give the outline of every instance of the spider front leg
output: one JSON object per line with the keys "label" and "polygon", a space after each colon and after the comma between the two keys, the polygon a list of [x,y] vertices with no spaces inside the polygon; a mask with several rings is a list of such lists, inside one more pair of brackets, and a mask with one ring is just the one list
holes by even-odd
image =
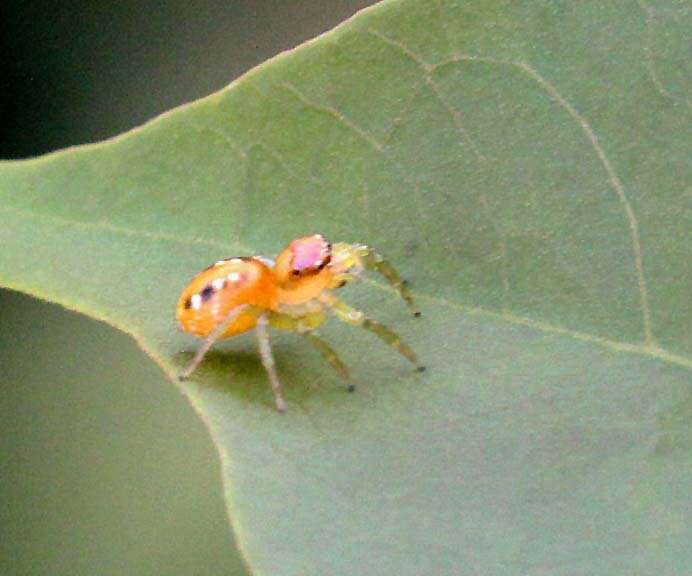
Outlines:
{"label": "spider front leg", "polygon": [[271,325],[276,328],[296,332],[303,336],[312,345],[319,351],[322,356],[332,367],[347,383],[347,389],[350,393],[355,390],[355,386],[350,382],[350,373],[347,367],[340,358],[335,350],[325,341],[324,341],[313,331],[324,322],[325,316],[323,310],[319,310],[302,316],[294,316],[284,313],[272,313],[269,319]]}
{"label": "spider front leg", "polygon": [[415,317],[420,317],[421,313],[415,304],[406,282],[400,276],[394,267],[378,253],[369,247],[364,245],[358,245],[357,250],[359,255],[366,268],[373,270],[379,273],[395,288]]}
{"label": "spider front leg", "polygon": [[330,308],[339,319],[349,324],[361,327],[373,333],[398,352],[413,364],[419,372],[425,371],[425,367],[420,364],[416,355],[410,347],[403,342],[397,334],[387,327],[380,323],[370,318],[360,311],[346,304],[332,294],[325,293],[320,296],[319,300]]}

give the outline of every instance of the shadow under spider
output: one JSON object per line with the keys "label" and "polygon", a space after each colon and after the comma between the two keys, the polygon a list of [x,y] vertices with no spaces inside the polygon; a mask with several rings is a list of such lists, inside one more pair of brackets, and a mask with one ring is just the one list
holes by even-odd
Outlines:
{"label": "shadow under spider", "polygon": [[[251,350],[210,350],[205,356],[203,361],[187,381],[192,382],[203,388],[211,388],[232,394],[252,404],[256,404],[274,409],[274,404],[269,377],[262,364],[259,354]],[[305,377],[306,371],[311,373],[316,369],[313,365],[302,367],[297,364],[294,357],[290,358],[285,357],[290,351],[280,355],[275,352],[277,367],[289,405],[302,403],[317,393],[328,392],[342,392],[346,395],[346,388],[336,374],[325,376],[324,372],[329,370],[328,365],[314,377]],[[194,355],[194,350],[185,350],[174,355],[173,359],[180,372],[188,364]]]}

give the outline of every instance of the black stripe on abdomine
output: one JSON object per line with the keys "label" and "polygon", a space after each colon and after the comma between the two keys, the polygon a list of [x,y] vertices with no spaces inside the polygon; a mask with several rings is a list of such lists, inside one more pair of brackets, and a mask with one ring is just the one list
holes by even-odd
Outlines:
{"label": "black stripe on abdomine", "polygon": [[208,285],[200,292],[200,295],[202,299],[202,301],[206,301],[207,300],[211,297],[214,292],[214,290],[212,286]]}

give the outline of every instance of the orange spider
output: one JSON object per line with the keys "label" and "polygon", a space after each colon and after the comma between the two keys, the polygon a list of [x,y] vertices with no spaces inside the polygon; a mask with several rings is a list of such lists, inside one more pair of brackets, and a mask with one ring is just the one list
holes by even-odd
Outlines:
{"label": "orange spider", "polygon": [[296,332],[306,337],[341,376],[348,382],[348,390],[353,391],[348,370],[331,346],[316,335],[315,330],[326,321],[325,308],[333,312],[338,319],[371,331],[409,360],[420,371],[424,370],[413,351],[391,330],[341,301],[331,292],[357,278],[367,268],[377,271],[397,290],[415,316],[420,315],[405,284],[391,265],[369,247],[358,244],[339,243],[332,245],[319,234],[294,239],[278,256],[275,262],[263,257],[236,257],[219,261],[199,273],[182,292],[177,305],[176,316],[182,330],[205,339],[187,368],[179,376],[184,380],[196,369],[211,346],[217,341],[256,328],[262,361],[270,379],[277,409],[282,413],[286,407],[282,392],[282,385],[276,373],[267,330],[268,326]]}

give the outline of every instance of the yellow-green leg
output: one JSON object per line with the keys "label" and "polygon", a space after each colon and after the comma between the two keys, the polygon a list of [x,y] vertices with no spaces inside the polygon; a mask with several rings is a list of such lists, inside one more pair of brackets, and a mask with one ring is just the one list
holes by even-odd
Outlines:
{"label": "yellow-green leg", "polygon": [[301,316],[293,316],[287,313],[275,312],[270,313],[269,320],[271,326],[275,328],[299,333],[317,349],[323,357],[344,380],[348,383],[347,390],[352,391],[356,388],[350,381],[350,374],[348,369],[331,346],[314,333],[315,328],[323,324],[326,318],[324,313],[321,309]]}
{"label": "yellow-green leg", "polygon": [[382,275],[398,292],[409,308],[415,317],[420,317],[421,313],[415,304],[405,281],[400,276],[394,267],[379,254],[367,246],[361,245],[357,247],[360,256],[366,268],[376,271]]}
{"label": "yellow-green leg", "polygon": [[307,340],[320,352],[323,357],[332,367],[347,383],[347,391],[352,392],[356,389],[350,378],[350,373],[347,367],[342,361],[334,349],[325,341],[312,332],[301,332],[302,336]]}
{"label": "yellow-green leg", "polygon": [[361,327],[373,333],[412,363],[420,373],[426,368],[420,364],[416,355],[410,347],[403,342],[397,334],[387,327],[380,323],[370,318],[360,311],[344,303],[332,294],[323,294],[319,299],[330,308],[339,319],[349,324]]}

